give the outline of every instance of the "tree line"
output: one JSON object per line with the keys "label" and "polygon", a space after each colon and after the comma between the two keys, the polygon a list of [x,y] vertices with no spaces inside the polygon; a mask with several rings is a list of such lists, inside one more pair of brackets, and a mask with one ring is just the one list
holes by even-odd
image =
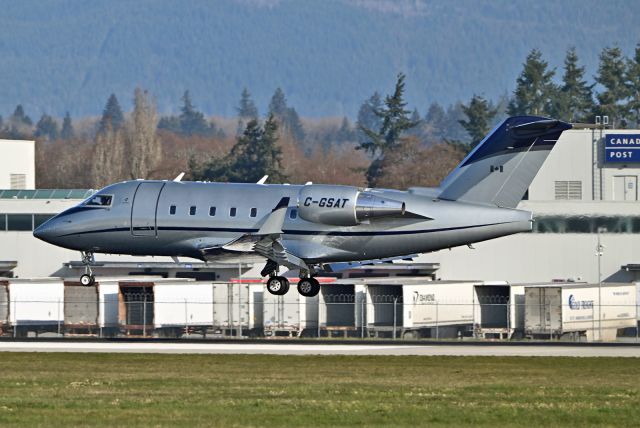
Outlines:
{"label": "tree line", "polygon": [[183,93],[179,114],[159,117],[152,95],[140,88],[134,90],[132,111],[124,113],[115,94],[109,96],[100,119],[84,118],[73,120],[68,112],[60,122],[45,112],[35,124],[20,104],[6,120],[0,116],[0,138],[37,140],[37,174],[39,187],[99,187],[118,180],[137,178],[169,178],[181,171],[187,171],[191,179],[199,180],[251,182],[269,174],[271,182],[322,182],[403,188],[413,185],[434,186],[505,116],[528,114],[548,116],[574,122],[593,122],[595,115],[608,115],[613,127],[640,126],[640,43],[630,59],[617,46],[602,49],[597,72],[590,83],[574,48],[567,50],[561,73],[550,67],[539,50],[534,49],[527,55],[512,94],[491,100],[476,94],[466,103],[457,103],[445,109],[436,102],[430,103],[424,116],[415,108],[409,109],[405,100],[405,74],[399,73],[392,93],[383,96],[377,91],[363,101],[353,125],[347,117],[326,119],[303,119],[288,102],[281,88],[275,90],[263,117],[246,87],[239,96],[236,118],[207,118],[196,106],[189,91]]}

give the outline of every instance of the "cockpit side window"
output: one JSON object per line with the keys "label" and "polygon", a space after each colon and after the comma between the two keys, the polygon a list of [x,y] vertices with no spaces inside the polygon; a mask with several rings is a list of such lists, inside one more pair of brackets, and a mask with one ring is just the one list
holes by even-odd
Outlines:
{"label": "cockpit side window", "polygon": [[86,206],[107,207],[111,206],[113,197],[112,195],[105,195],[99,194],[101,195],[96,195],[88,199],[85,203]]}

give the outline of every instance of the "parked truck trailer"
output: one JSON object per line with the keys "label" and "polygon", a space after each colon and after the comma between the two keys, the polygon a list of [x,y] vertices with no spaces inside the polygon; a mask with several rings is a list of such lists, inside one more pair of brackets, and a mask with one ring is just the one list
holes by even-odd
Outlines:
{"label": "parked truck trailer", "polygon": [[636,326],[637,318],[636,293],[635,284],[606,283],[600,284],[566,283],[531,286],[525,286],[525,332],[528,337],[537,338],[571,338],[575,340],[585,336],[588,341],[597,340],[608,341],[615,340],[618,330]]}

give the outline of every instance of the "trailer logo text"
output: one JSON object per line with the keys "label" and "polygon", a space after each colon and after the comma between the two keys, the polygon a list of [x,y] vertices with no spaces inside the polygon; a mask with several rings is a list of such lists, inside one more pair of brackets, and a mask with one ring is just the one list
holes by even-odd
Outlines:
{"label": "trailer logo text", "polygon": [[413,298],[413,303],[416,304],[423,304],[434,303],[435,301],[435,294],[422,294],[415,290]]}
{"label": "trailer logo text", "polygon": [[568,299],[568,304],[571,310],[588,309],[592,309],[593,307],[593,300],[583,301],[576,301],[574,295],[570,295]]}

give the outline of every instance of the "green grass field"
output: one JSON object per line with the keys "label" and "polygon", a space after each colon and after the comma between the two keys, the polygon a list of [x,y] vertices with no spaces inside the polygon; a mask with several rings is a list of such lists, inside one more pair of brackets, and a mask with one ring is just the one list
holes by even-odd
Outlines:
{"label": "green grass field", "polygon": [[567,426],[603,425],[614,426],[637,426],[640,422],[640,359],[593,358],[404,357],[177,355],[34,353],[1,353],[0,358],[0,425],[37,426],[67,425],[146,426],[414,426],[418,425]]}

